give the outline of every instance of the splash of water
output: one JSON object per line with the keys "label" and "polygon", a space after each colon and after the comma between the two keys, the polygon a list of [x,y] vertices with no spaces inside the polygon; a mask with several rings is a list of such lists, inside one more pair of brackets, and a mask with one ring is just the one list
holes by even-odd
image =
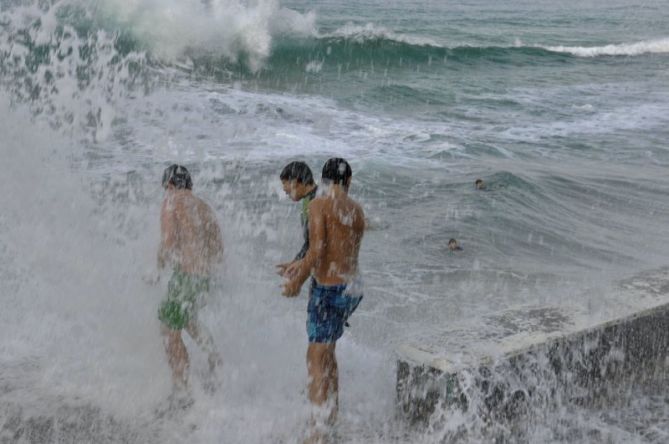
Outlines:
{"label": "splash of water", "polygon": [[37,2],[10,9],[0,14],[0,22],[4,24],[0,29],[0,86],[10,93],[13,102],[27,103],[33,115],[47,121],[53,127],[68,130],[72,135],[81,132],[95,140],[103,140],[110,134],[112,123],[116,116],[115,108],[121,98],[148,84],[148,80],[145,76],[148,59],[143,52],[121,52],[118,47],[118,35],[101,30],[80,30],[63,20],[64,8],[69,5],[66,1],[44,6]]}
{"label": "splash of water", "polygon": [[185,56],[211,55],[223,57],[233,63],[244,62],[251,71],[259,70],[270,55],[274,38],[287,35],[308,36],[315,35],[315,16],[313,12],[303,14],[280,6],[278,0],[262,0],[252,4],[237,0],[214,0],[210,1],[192,0],[103,0],[97,3],[98,7],[95,13],[104,23],[115,24],[130,32],[160,58],[168,60],[176,60]]}

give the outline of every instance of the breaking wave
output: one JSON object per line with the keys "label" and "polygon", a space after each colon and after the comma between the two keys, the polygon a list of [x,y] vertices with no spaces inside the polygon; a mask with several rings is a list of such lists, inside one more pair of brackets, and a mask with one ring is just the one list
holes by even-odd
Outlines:
{"label": "breaking wave", "polygon": [[239,0],[132,0],[103,0],[93,13],[103,25],[122,29],[130,34],[163,60],[174,60],[179,58],[206,55],[221,56],[233,63],[240,62],[252,71],[260,69],[271,53],[275,37],[283,36],[310,36],[315,34],[315,14],[311,12],[303,14],[280,6],[278,0],[261,0],[252,4]]}

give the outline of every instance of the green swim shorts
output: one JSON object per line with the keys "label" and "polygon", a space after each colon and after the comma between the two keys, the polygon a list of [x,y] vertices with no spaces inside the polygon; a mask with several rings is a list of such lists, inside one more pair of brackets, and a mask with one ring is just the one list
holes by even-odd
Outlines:
{"label": "green swim shorts", "polygon": [[193,317],[197,308],[198,298],[209,291],[209,278],[185,273],[175,268],[168,284],[167,298],[161,304],[158,311],[159,320],[170,329],[177,330],[183,329]]}

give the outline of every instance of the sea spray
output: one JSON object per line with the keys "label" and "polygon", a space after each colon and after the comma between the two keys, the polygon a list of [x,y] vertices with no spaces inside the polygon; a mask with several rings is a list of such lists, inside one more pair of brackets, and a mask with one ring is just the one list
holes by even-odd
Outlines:
{"label": "sea spray", "polygon": [[278,0],[263,0],[252,3],[235,0],[215,0],[211,1],[191,0],[136,0],[132,1],[118,0],[100,0],[94,15],[106,26],[118,27],[133,35],[141,44],[161,59],[172,60],[208,55],[221,57],[232,63],[243,62],[253,73],[261,68],[271,53],[275,38],[293,35],[302,37],[316,34],[315,13],[302,14],[280,6]]}
{"label": "sea spray", "polygon": [[11,101],[28,104],[33,118],[43,118],[53,127],[79,134],[80,131],[96,140],[103,140],[110,134],[119,99],[136,91],[143,92],[151,83],[146,75],[147,59],[143,52],[121,52],[118,47],[118,35],[101,30],[80,31],[72,25],[66,23],[61,13],[67,2],[56,2],[50,6],[43,7],[36,3],[9,9],[0,15],[0,21],[4,23],[0,30],[0,85],[10,93]]}

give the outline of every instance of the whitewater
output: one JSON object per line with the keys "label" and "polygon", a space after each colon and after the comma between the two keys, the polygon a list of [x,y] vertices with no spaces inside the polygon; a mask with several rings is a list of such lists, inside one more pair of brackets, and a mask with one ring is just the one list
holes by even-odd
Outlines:
{"label": "whitewater", "polygon": [[[639,5],[617,0],[603,6],[570,0],[560,6],[547,1],[479,2],[368,1],[114,0],[0,0],[0,208],[0,440],[8,442],[301,442],[309,412],[306,396],[306,293],[291,301],[282,297],[274,265],[293,256],[300,246],[299,208],[284,195],[277,175],[288,161],[305,159],[316,173],[328,157],[346,157],[353,167],[352,196],[362,204],[371,224],[360,251],[366,296],[337,348],[340,376],[340,442],[480,442],[508,435],[503,424],[486,424],[454,411],[427,429],[414,429],[397,417],[395,406],[396,348],[407,340],[446,326],[486,330],[486,316],[503,308],[552,305],[574,308],[596,319],[612,303],[607,294],[614,280],[669,263],[669,149],[669,14],[663,1],[649,0]],[[190,343],[195,405],[172,421],[155,414],[172,389],[156,312],[166,290],[167,274],[155,285],[162,170],[173,162],[183,163],[193,172],[195,192],[213,206],[223,231],[227,260],[201,318],[213,334],[224,361],[220,388],[213,396],[202,389],[207,359]],[[638,389],[619,405],[588,408],[566,404],[542,420],[523,424],[528,442],[666,442],[669,432],[668,394],[662,384]],[[459,239],[463,252],[447,251],[449,238]],[[472,186],[476,178],[484,178],[489,190],[480,193]]]}

